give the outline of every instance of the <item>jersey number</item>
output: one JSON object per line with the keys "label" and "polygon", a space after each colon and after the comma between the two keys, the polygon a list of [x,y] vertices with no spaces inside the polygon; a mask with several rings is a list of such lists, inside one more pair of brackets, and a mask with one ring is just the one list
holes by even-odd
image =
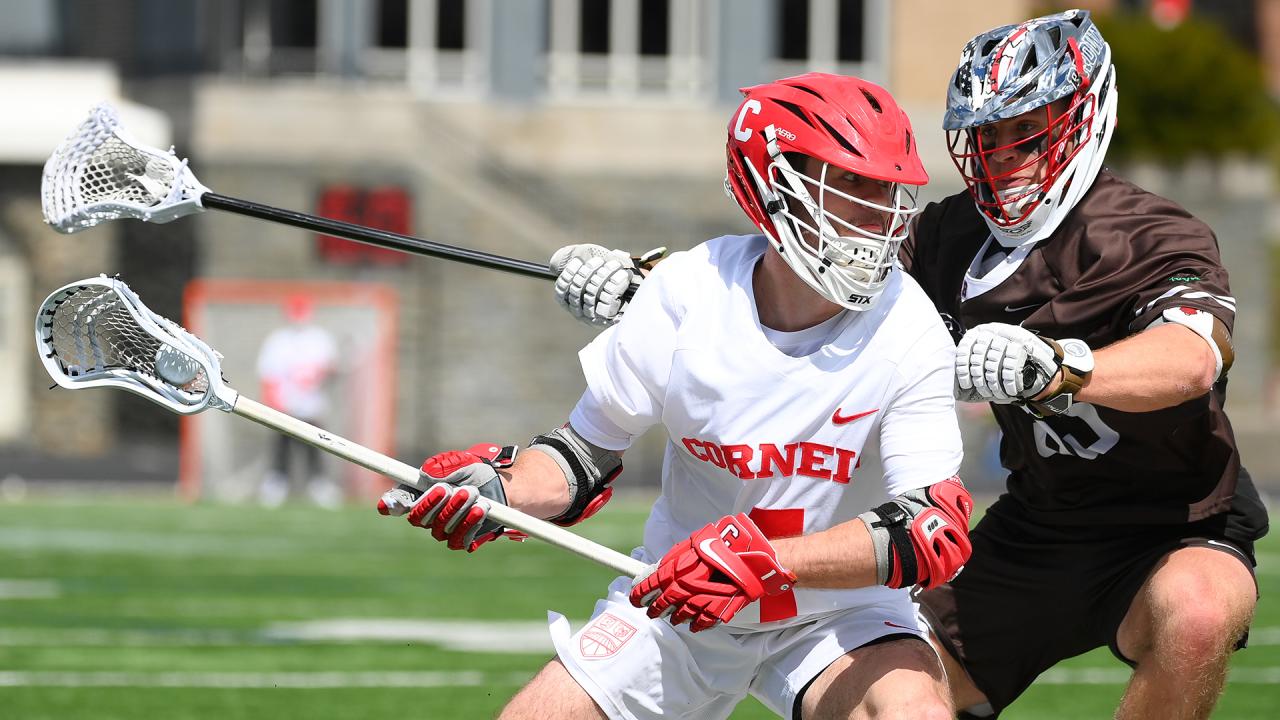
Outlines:
{"label": "jersey number", "polygon": [[1052,419],[1056,429],[1043,419],[1036,419],[1032,425],[1037,449],[1040,455],[1047,458],[1056,455],[1068,455],[1087,460],[1095,459],[1113,448],[1119,440],[1119,434],[1101,420],[1095,407],[1087,403],[1077,403],[1072,405],[1064,415]]}
{"label": "jersey number", "polygon": [[[767,538],[799,536],[803,534],[804,508],[780,509],[767,509],[755,507],[747,515]],[[797,616],[797,608],[794,592],[789,590],[779,594],[760,598],[760,622],[777,621]]]}

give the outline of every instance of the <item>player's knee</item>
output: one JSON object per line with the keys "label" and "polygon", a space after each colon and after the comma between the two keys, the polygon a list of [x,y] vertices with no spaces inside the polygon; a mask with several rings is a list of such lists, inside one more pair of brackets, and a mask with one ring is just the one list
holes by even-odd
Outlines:
{"label": "player's knee", "polygon": [[[955,715],[949,703],[940,698],[928,703],[918,712],[909,716],[912,718],[918,718],[921,720],[953,720]],[[905,714],[903,717],[909,717]]]}
{"label": "player's knee", "polygon": [[1222,657],[1235,645],[1246,629],[1249,616],[1235,607],[1202,603],[1194,605],[1185,605],[1165,620],[1172,633],[1177,655],[1181,656],[1192,666]]}
{"label": "player's knee", "polygon": [[[1154,644],[1175,644],[1177,648],[1194,655],[1219,652],[1220,645],[1233,645],[1247,627],[1256,603],[1256,589],[1251,581],[1238,579],[1228,574],[1204,572],[1182,572],[1152,586],[1147,603]],[[1161,647],[1160,651],[1169,651],[1175,648]]]}
{"label": "player's knee", "polygon": [[901,694],[889,699],[881,698],[877,702],[864,707],[865,713],[853,716],[870,720],[954,720],[955,715],[950,702],[945,693],[945,689],[940,684],[934,683],[918,692]]}
{"label": "player's knee", "polygon": [[901,712],[887,717],[917,720],[953,720],[955,714],[949,701],[941,693],[933,693],[914,702],[907,702]]}

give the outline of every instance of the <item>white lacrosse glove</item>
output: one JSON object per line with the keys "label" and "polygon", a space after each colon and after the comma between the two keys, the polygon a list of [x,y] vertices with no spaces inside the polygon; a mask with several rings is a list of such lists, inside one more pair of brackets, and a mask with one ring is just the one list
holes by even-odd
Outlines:
{"label": "white lacrosse glove", "polygon": [[581,322],[598,327],[604,327],[617,322],[643,277],[643,272],[649,269],[666,253],[666,248],[656,248],[635,259],[623,250],[609,250],[596,244],[579,244],[562,247],[550,258],[549,267],[559,275],[555,282],[556,302]]}
{"label": "white lacrosse glove", "polygon": [[955,367],[958,399],[968,402],[992,402],[1004,404],[1024,402],[1042,392],[1058,371],[1060,365],[1051,346],[1035,334],[1019,326],[1000,323],[986,323],[968,330],[956,346]]}

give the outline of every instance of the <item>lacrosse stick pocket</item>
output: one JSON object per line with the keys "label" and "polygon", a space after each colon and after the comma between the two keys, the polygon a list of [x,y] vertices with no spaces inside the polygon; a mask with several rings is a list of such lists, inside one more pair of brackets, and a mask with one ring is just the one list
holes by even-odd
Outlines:
{"label": "lacrosse stick pocket", "polygon": [[102,276],[69,284],[55,291],[42,304],[36,316],[36,342],[43,364],[58,386],[70,389],[105,386],[124,389],[181,414],[195,414],[211,406],[228,411],[235,403],[238,394],[222,382],[219,355],[208,345],[173,322],[150,311],[127,285],[118,279]]}
{"label": "lacrosse stick pocket", "polygon": [[109,105],[101,104],[92,109],[88,118],[53,153],[44,166],[41,189],[43,214],[46,222],[60,233],[72,233],[92,227],[102,222],[123,218],[133,218],[155,223],[164,223],[201,210],[200,198],[209,190],[197,181],[184,160],[180,160],[172,150],[166,152],[137,142],[121,125],[118,115]]}

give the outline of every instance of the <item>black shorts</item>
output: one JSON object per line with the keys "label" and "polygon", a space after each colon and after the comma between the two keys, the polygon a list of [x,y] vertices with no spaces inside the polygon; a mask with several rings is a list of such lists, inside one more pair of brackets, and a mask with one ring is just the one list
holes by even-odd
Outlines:
{"label": "black shorts", "polygon": [[974,554],[962,573],[952,583],[918,594],[924,616],[949,652],[961,663],[997,714],[1014,701],[1041,673],[1063,660],[1105,645],[1126,664],[1115,643],[1117,631],[1141,585],[1162,557],[1179,547],[1202,544],[1227,552],[1254,571],[1253,541],[1235,531],[1228,513],[1195,523],[1174,526],[1050,527],[1022,518],[1017,501],[1006,495],[994,503],[971,533]]}

